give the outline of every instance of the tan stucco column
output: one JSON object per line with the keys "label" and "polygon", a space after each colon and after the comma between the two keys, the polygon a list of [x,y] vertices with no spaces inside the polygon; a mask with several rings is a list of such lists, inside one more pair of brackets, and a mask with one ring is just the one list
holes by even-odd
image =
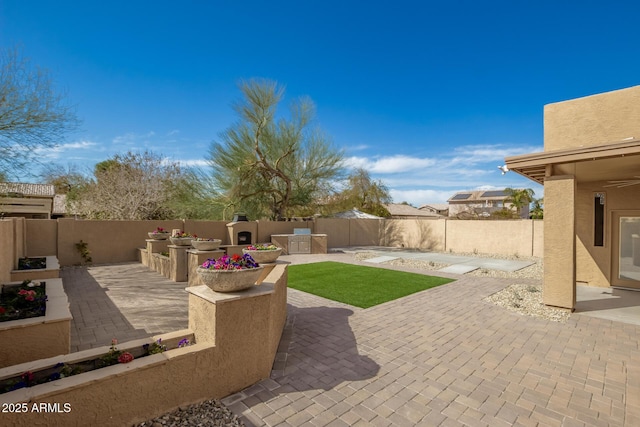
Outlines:
{"label": "tan stucco column", "polygon": [[576,249],[575,208],[576,188],[575,177],[571,175],[546,177],[544,184],[544,275],[543,302],[547,305],[565,308],[574,310],[576,301]]}

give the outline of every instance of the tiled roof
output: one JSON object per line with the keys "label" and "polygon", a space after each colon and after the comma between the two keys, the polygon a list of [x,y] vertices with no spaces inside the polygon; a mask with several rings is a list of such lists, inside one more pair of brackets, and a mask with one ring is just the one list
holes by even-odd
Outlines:
{"label": "tiled roof", "polygon": [[17,193],[27,197],[53,197],[55,194],[55,189],[53,185],[47,184],[16,183],[0,183],[0,194]]}

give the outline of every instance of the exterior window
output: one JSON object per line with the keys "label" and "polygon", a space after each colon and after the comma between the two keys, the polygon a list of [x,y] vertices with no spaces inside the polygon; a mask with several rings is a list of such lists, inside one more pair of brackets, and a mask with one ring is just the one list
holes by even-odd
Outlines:
{"label": "exterior window", "polygon": [[600,247],[604,246],[604,233],[605,211],[605,193],[595,193],[594,198],[594,246],[598,246]]}

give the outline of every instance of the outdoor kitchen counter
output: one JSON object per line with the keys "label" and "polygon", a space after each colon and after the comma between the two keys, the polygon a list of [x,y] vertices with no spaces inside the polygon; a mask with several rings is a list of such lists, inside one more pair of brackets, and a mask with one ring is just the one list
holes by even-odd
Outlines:
{"label": "outdoor kitchen counter", "polygon": [[277,246],[283,248],[283,254],[327,254],[327,234],[293,234],[275,234],[271,235],[271,242]]}

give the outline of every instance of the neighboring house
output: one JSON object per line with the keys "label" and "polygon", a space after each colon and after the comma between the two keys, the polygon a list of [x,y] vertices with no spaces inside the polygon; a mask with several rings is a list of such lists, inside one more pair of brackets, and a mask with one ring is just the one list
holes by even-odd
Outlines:
{"label": "neighboring house", "polygon": [[576,308],[576,283],[599,287],[619,287],[640,289],[640,119],[640,85],[629,88],[547,105],[544,109],[544,151],[505,158],[506,165],[510,170],[544,185],[544,283],[543,300],[545,304],[572,310]]}
{"label": "neighboring house", "polygon": [[443,216],[448,216],[449,209],[449,205],[446,203],[431,203],[429,204],[425,204],[419,207],[418,209]]}
{"label": "neighboring house", "polygon": [[410,205],[404,204],[386,204],[385,207],[390,212],[391,218],[398,219],[438,218],[442,216],[441,215],[427,211],[416,208]]}
{"label": "neighboring house", "polygon": [[[512,205],[506,201],[510,197],[502,190],[478,190],[474,191],[464,191],[455,193],[448,201],[449,206],[448,217],[456,217],[462,214],[470,214],[487,217],[492,213],[504,209],[502,208],[512,209]],[[521,208],[520,218],[529,218],[529,204]]]}
{"label": "neighboring house", "polygon": [[44,184],[16,183],[0,183],[0,216],[11,217],[22,217],[34,219],[51,219],[53,211],[53,204],[55,193],[54,185]]}

